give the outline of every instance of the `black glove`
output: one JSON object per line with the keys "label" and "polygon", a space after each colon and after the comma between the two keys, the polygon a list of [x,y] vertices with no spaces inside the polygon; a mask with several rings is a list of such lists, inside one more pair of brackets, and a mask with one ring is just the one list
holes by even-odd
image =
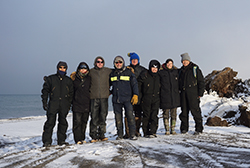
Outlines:
{"label": "black glove", "polygon": [[48,106],[47,103],[43,103],[43,108],[46,112],[48,110]]}

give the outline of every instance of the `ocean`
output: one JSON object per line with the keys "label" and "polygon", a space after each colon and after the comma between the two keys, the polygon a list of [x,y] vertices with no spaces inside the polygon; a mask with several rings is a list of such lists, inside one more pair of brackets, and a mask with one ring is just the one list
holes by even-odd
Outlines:
{"label": "ocean", "polygon": [[[11,94],[0,94],[0,119],[4,119],[19,118],[23,117],[40,116],[46,115],[46,113],[43,109],[42,105],[41,96],[40,94],[15,94],[17,95]],[[109,99],[109,111],[112,111],[113,109],[111,101],[111,96]]]}

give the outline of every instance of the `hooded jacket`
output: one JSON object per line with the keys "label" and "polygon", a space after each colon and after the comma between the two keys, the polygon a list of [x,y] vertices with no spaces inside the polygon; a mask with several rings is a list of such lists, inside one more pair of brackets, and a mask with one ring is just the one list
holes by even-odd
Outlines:
{"label": "hooded jacket", "polygon": [[44,82],[42,91],[42,95],[41,95],[43,104],[44,103],[47,103],[49,97],[49,111],[55,112],[56,111],[61,107],[61,108],[69,110],[70,108],[73,96],[73,84],[71,79],[67,76],[66,75],[66,71],[64,75],[61,75],[59,72],[59,66],[65,66],[67,70],[67,64],[64,62],[60,61],[57,66],[57,73],[44,78],[45,81]]}
{"label": "hooded jacket", "polygon": [[175,108],[180,106],[180,101],[179,86],[178,82],[179,78],[178,76],[179,76],[178,70],[174,65],[172,69],[168,69],[166,66],[166,64],[165,62],[162,66],[162,70],[160,72],[159,70],[161,88],[160,91],[160,108],[163,109],[170,109]]}
{"label": "hooded jacket", "polygon": [[[160,97],[159,98],[160,92],[160,78],[159,74],[160,64],[157,60],[151,60],[149,64],[149,70],[146,70],[141,73],[138,79],[139,95],[139,100],[142,101],[153,100],[158,101]],[[151,66],[152,68],[155,64],[156,65],[158,69],[158,71],[157,73],[153,73],[151,70]]]}
{"label": "hooded jacket", "polygon": [[[104,98],[108,98],[109,96],[109,74],[110,74],[112,70],[110,68],[104,67],[105,63],[104,59],[100,56],[99,56],[95,58],[94,63],[94,68],[90,69],[90,74],[89,74],[91,78],[90,94],[90,98],[93,99]],[[98,68],[96,64],[96,62],[98,58],[102,59],[104,63],[102,68]]]}
{"label": "hooded jacket", "polygon": [[[115,70],[114,68],[110,75],[110,84],[112,87],[112,99],[113,103],[123,103],[128,101],[130,102],[133,95],[137,95],[138,97],[138,84],[135,75],[129,69],[124,66],[125,65],[125,61],[124,60],[121,56],[117,56],[114,60],[113,65],[114,63]],[[117,69],[115,65],[115,61],[117,57],[121,58],[123,61],[123,65],[121,69]]]}
{"label": "hooded jacket", "polygon": [[[89,68],[87,64],[85,62],[81,62],[78,67],[75,73],[74,71],[70,76],[73,81],[74,87],[74,94],[72,104],[72,111],[75,112],[82,112],[80,113],[86,112],[90,112],[90,91],[89,93],[90,83]],[[84,76],[80,74],[79,69],[80,69],[80,65],[85,65],[87,68],[87,72]]]}

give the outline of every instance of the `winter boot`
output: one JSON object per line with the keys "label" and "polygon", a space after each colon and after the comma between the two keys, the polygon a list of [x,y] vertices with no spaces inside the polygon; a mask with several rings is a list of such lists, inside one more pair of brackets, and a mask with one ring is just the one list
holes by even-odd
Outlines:
{"label": "winter boot", "polygon": [[130,137],[128,123],[126,116],[124,120],[125,126],[125,135],[123,137],[124,139],[128,139]]}
{"label": "winter boot", "polygon": [[136,134],[134,134],[138,137],[142,135],[140,133],[139,131],[141,126],[141,118],[139,117],[135,117],[136,129]]}

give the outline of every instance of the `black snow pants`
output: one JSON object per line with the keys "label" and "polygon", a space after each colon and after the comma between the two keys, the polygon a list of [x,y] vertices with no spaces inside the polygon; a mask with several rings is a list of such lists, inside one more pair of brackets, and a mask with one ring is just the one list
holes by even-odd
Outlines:
{"label": "black snow pants", "polygon": [[91,114],[90,131],[90,135],[92,139],[101,139],[105,137],[106,129],[106,119],[108,112],[108,98],[103,98],[99,99],[91,99]]}
{"label": "black snow pants", "polygon": [[89,117],[89,113],[87,112],[73,112],[73,132],[75,143],[77,143],[79,141],[83,141],[85,140],[85,136],[87,124]]}
{"label": "black snow pants", "polygon": [[181,132],[188,132],[189,124],[189,111],[191,111],[191,113],[193,116],[195,123],[195,131],[200,132],[204,131],[203,130],[202,119],[201,110],[199,106],[200,101],[198,97],[198,96],[192,94],[188,94],[188,93],[184,91],[182,92],[181,93],[181,111],[182,111],[179,116],[180,120],[181,120],[181,124],[180,128]]}

